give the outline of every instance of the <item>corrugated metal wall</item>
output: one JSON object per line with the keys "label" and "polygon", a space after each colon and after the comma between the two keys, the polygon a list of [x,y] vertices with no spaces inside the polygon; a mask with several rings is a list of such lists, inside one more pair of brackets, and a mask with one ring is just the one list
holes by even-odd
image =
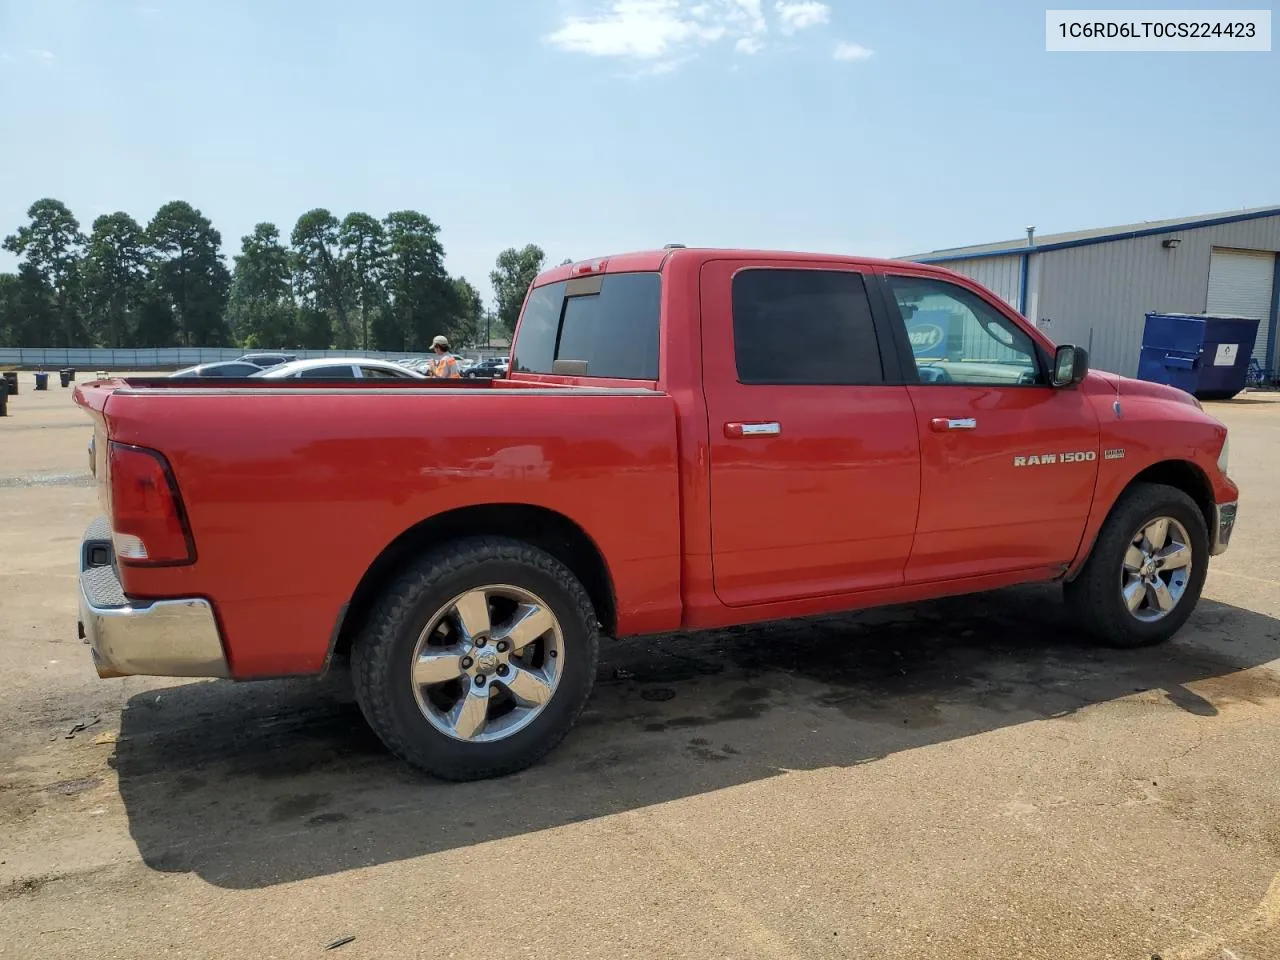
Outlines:
{"label": "corrugated metal wall", "polygon": [[[1089,348],[1093,367],[1132,376],[1136,373],[1146,312],[1206,312],[1210,256],[1212,247],[1280,251],[1280,216],[1198,228],[1174,228],[1163,234],[1054,250],[1032,255],[1029,267],[1027,315],[1057,343],[1072,342]],[[938,265],[972,277],[1017,309],[1020,289],[1020,255],[1014,254],[942,262]],[[1182,241],[1176,249],[1164,249],[1162,239],[1175,235]]]}
{"label": "corrugated metal wall", "polygon": [[1021,274],[1021,257],[1017,255],[1003,255],[994,257],[977,258],[941,263],[940,266],[969,277],[986,287],[1006,301],[1013,309],[1018,309],[1020,296]]}

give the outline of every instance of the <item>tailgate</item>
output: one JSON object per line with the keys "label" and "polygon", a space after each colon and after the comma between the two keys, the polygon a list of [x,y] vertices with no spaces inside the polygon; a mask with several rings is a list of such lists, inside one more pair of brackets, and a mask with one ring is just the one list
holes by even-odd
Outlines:
{"label": "tailgate", "polygon": [[105,515],[108,511],[105,464],[109,434],[105,411],[108,400],[114,391],[126,384],[121,380],[102,380],[88,382],[76,387],[73,396],[76,403],[81,406],[93,421],[94,432],[89,441],[87,456],[90,472],[95,476],[99,507]]}

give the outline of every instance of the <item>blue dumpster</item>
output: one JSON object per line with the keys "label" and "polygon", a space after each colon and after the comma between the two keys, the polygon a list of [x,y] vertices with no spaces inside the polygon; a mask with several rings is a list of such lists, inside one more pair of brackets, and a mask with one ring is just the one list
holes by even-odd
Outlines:
{"label": "blue dumpster", "polygon": [[1138,379],[1170,385],[1183,390],[1201,399],[1227,399],[1236,395],[1245,387],[1259,323],[1257,319],[1190,314],[1147,313],[1138,370]]}

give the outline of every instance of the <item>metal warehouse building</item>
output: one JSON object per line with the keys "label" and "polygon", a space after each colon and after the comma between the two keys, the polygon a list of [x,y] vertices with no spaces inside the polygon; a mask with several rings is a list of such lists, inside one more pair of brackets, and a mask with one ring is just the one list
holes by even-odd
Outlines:
{"label": "metal warehouse building", "polygon": [[1059,343],[1074,343],[1089,348],[1092,366],[1131,376],[1136,373],[1146,313],[1153,312],[1204,313],[1260,319],[1254,355],[1264,368],[1274,369],[1280,341],[1276,332],[1280,298],[1280,206],[1035,237],[1031,227],[1025,239],[935,251],[903,259],[938,264],[975,279],[1007,301]]}

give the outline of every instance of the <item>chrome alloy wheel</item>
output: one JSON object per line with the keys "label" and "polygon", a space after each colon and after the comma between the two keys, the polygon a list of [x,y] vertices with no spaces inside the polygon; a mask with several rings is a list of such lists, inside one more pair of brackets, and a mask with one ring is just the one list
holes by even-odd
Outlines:
{"label": "chrome alloy wheel", "polygon": [[1136,532],[1125,554],[1121,579],[1121,591],[1126,607],[1134,617],[1143,622],[1155,622],[1165,617],[1178,605],[1191,579],[1193,556],[1190,538],[1183,524],[1170,517],[1159,517],[1149,521]]}
{"label": "chrome alloy wheel", "polygon": [[541,713],[554,694],[564,670],[565,647],[561,626],[547,604],[529,591],[509,585],[487,585],[460,594],[435,613],[417,639],[412,655],[410,681],[420,711],[437,730],[455,739],[468,742],[495,742],[521,731]]}

